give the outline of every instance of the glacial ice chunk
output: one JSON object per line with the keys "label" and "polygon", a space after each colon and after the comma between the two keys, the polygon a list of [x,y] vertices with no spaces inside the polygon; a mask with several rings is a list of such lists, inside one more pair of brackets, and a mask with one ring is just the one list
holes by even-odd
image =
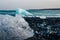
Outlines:
{"label": "glacial ice chunk", "polygon": [[18,8],[17,10],[16,8],[16,14],[18,14],[24,16],[33,16],[33,14],[29,13],[29,12],[23,9]]}
{"label": "glacial ice chunk", "polygon": [[34,35],[33,31],[30,27],[28,23],[24,20],[24,18],[19,15],[17,15],[14,17],[15,16],[5,15],[0,15],[0,40],[23,40],[33,36]]}

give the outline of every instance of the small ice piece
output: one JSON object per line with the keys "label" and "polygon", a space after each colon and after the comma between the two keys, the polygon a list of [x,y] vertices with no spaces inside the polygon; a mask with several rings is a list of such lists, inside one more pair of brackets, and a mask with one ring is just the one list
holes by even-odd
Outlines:
{"label": "small ice piece", "polygon": [[33,16],[33,14],[32,14],[27,11],[23,9],[18,8],[17,10],[16,8],[16,14],[22,15],[23,17],[26,16]]}
{"label": "small ice piece", "polygon": [[40,16],[41,19],[46,19],[46,16]]}
{"label": "small ice piece", "polygon": [[14,17],[15,16],[5,15],[0,15],[0,40],[23,40],[33,36],[34,35],[33,31],[30,27],[28,23],[24,20],[24,18],[19,15],[17,15]]}

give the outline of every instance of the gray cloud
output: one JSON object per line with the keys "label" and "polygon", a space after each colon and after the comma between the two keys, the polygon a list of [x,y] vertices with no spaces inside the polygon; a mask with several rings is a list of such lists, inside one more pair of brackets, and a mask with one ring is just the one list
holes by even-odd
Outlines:
{"label": "gray cloud", "polygon": [[18,8],[29,9],[33,9],[31,8],[35,9],[46,8],[60,8],[60,1],[58,0],[0,0],[0,9],[14,9]]}

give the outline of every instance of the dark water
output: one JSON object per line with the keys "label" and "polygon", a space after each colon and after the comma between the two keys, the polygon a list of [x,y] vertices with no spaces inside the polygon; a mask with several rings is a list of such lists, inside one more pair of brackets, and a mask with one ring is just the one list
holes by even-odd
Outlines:
{"label": "dark water", "polygon": [[15,16],[16,10],[0,10],[0,14],[6,15],[4,14],[6,14],[10,15]]}
{"label": "dark water", "polygon": [[60,15],[60,10],[30,10],[28,11],[32,13],[36,16],[56,16]]}
{"label": "dark water", "polygon": [[[30,9],[32,10],[26,10],[31,13],[35,16],[56,16],[60,15],[60,10],[37,10],[39,9],[34,10]],[[4,14],[15,15],[16,14],[16,10],[0,10],[0,14]]]}

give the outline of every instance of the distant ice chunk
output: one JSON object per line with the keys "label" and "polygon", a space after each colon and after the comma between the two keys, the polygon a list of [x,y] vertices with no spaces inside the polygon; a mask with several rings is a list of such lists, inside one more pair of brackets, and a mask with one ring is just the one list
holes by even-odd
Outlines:
{"label": "distant ice chunk", "polygon": [[24,19],[24,18],[19,15],[16,15],[15,17],[8,15],[0,15],[0,40],[23,40],[33,36],[34,35],[33,31],[29,26],[29,25]]}
{"label": "distant ice chunk", "polygon": [[18,14],[24,16],[33,16],[33,14],[29,13],[29,12],[23,9],[18,8],[17,10],[16,8],[16,14]]}

